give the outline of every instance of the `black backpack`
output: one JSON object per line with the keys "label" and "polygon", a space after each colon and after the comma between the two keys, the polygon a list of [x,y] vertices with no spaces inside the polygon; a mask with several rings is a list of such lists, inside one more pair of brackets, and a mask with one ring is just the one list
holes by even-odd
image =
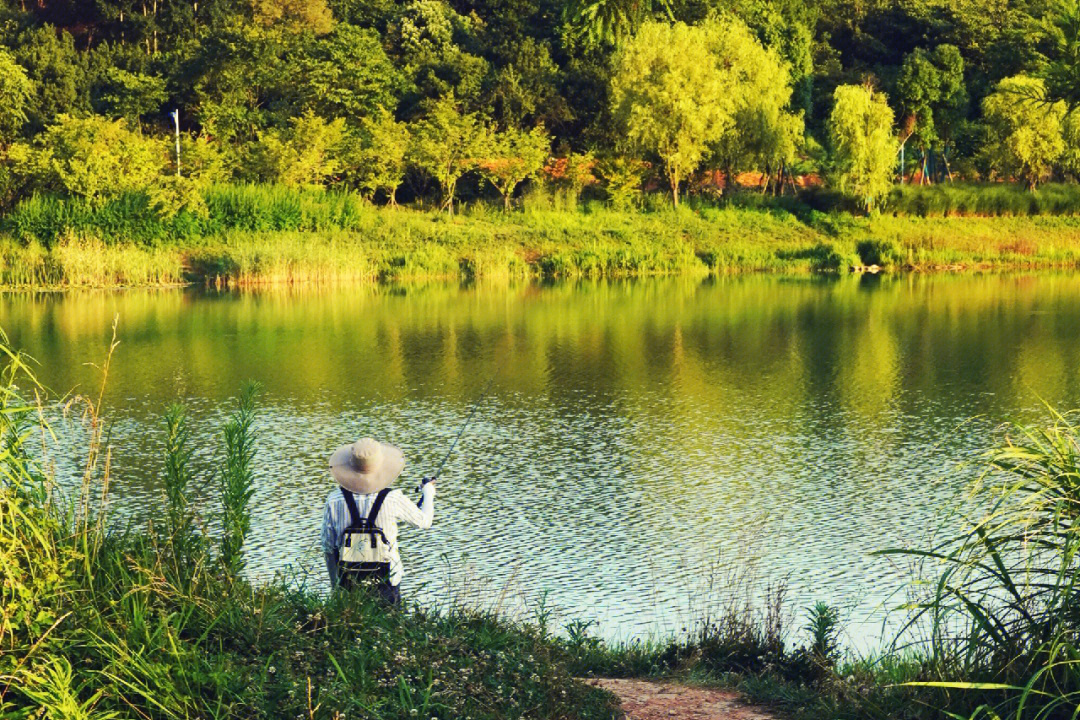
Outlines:
{"label": "black backpack", "polygon": [[360,583],[379,582],[389,582],[391,547],[384,533],[375,525],[375,521],[386,497],[390,492],[389,488],[381,490],[376,497],[367,518],[361,518],[353,493],[341,488],[350,516],[350,524],[345,532],[343,544],[339,551],[339,585],[346,589]]}

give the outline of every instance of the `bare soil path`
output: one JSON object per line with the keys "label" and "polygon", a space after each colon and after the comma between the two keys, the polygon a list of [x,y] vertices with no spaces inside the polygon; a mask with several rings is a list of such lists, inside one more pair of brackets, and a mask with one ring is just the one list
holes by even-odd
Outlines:
{"label": "bare soil path", "polygon": [[619,697],[627,720],[776,720],[775,716],[763,709],[745,704],[737,694],[725,691],[684,686],[673,683],[636,680],[598,678],[586,681],[593,685],[607,690]]}

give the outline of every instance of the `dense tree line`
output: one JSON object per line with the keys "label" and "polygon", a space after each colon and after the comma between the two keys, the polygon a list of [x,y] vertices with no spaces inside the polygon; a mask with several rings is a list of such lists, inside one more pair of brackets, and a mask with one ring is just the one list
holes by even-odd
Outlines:
{"label": "dense tree line", "polygon": [[[1071,179],[1080,174],[1080,0],[417,0],[14,0],[0,14],[0,198],[7,205],[34,191],[69,193],[94,200],[129,191],[148,192],[162,209],[198,208],[200,184],[227,180],[349,187],[392,204],[402,199],[437,202],[450,211],[462,188],[510,201],[530,177],[573,196],[594,184],[615,204],[634,204],[642,186],[666,187],[676,205],[682,193],[727,187],[743,172],[758,173],[762,190],[780,193],[804,176],[822,177],[872,207],[894,182],[946,182],[956,177],[1022,180],[1032,187],[1049,178]],[[182,132],[179,167],[171,147],[174,109]]]}

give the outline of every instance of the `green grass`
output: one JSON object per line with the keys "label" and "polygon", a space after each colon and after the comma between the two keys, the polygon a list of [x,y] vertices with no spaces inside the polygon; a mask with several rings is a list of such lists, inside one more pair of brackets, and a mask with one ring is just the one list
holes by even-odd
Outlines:
{"label": "green grass", "polygon": [[464,607],[438,613],[412,608],[387,610],[362,591],[321,596],[296,581],[254,586],[240,576],[250,485],[253,391],[245,391],[238,408],[222,429],[224,446],[218,470],[226,531],[218,543],[198,530],[205,525],[187,496],[192,486],[188,460],[193,452],[182,409],[167,410],[165,507],[147,528],[117,528],[106,515],[109,465],[102,446],[104,421],[97,413],[100,401],[82,401],[92,430],[84,477],[69,505],[55,491],[54,479],[29,457],[28,445],[40,445],[42,429],[36,408],[15,387],[39,391],[23,362],[3,343],[4,366],[0,388],[0,719],[105,720],[111,718],[365,718],[390,719],[616,718],[611,696],[572,679],[566,651],[540,628]]}
{"label": "green grass", "polygon": [[[20,202],[0,223],[8,238],[0,241],[0,285],[7,287],[104,287],[122,285],[378,282],[440,279],[601,277],[746,272],[833,272],[874,265],[888,269],[1077,267],[1080,263],[1080,217],[1068,211],[1080,194],[1073,186],[1046,186],[1036,197],[1011,186],[945,186],[897,188],[895,209],[873,218],[861,218],[837,209],[834,197],[819,191],[798,199],[739,194],[722,207],[693,197],[677,212],[661,204],[650,210],[615,211],[595,202],[572,208],[527,199],[522,210],[507,213],[484,202],[463,203],[457,216],[413,209],[374,207],[355,194],[268,186],[222,185],[204,190],[207,213],[198,216],[185,210],[170,218],[160,217],[143,197],[127,196],[96,207],[78,199],[35,196]],[[1002,211],[959,218],[954,211],[930,212],[934,202],[965,204],[968,196],[988,204],[1033,203],[1038,213]]]}
{"label": "green grass", "polygon": [[1076,215],[1080,214],[1080,185],[1059,183],[1042,185],[1034,194],[1020,185],[1005,183],[941,183],[927,186],[905,185],[894,187],[885,205],[885,213],[916,217],[978,216],[987,217],[1010,217]]}

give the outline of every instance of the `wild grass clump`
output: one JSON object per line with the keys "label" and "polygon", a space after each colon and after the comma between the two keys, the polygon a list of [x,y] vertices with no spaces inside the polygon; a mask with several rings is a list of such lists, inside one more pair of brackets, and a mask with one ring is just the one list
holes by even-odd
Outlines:
{"label": "wild grass clump", "polygon": [[857,243],[856,250],[860,263],[864,266],[875,266],[885,268],[902,267],[909,263],[908,255],[895,241],[889,240],[867,239]]}
{"label": "wild grass clump", "polygon": [[87,235],[97,237],[108,243],[122,242],[148,248],[164,245],[176,245],[192,241],[203,232],[196,218],[187,213],[171,218],[161,217],[145,193],[127,193],[100,204],[94,204],[81,197],[36,194],[18,202],[4,218],[0,226],[4,231],[23,244],[37,243],[50,249],[64,237],[74,235]]}
{"label": "wild grass clump", "polygon": [[813,650],[806,645],[790,645],[789,640],[791,618],[786,607],[786,588],[782,585],[767,588],[760,603],[752,602],[746,592],[749,587],[730,588],[719,604],[697,621],[685,636],[643,642],[639,640],[627,643],[608,645],[590,636],[586,625],[571,623],[567,628],[566,648],[575,659],[575,669],[578,673],[620,677],[681,675],[702,678],[748,677],[769,674],[788,681],[811,682],[820,674]]}
{"label": "wild grass clump", "polygon": [[0,223],[0,228],[24,245],[35,241],[48,249],[66,235],[90,235],[110,244],[126,243],[148,248],[164,246],[181,247],[190,246],[198,240],[232,230],[260,232],[348,230],[361,231],[369,225],[375,209],[358,195],[351,193],[268,185],[233,185],[206,186],[201,192],[205,212],[193,212],[185,208],[171,214],[154,205],[152,198],[143,192],[128,192],[102,203],[94,203],[79,197],[36,194],[18,202]]}
{"label": "wild grass clump", "polygon": [[1057,414],[1048,428],[1009,426],[1001,445],[986,455],[986,469],[970,489],[970,508],[961,531],[928,551],[897,551],[929,561],[936,570],[931,593],[915,606],[910,622],[930,626],[933,660],[953,677],[931,685],[965,690],[982,700],[970,717],[1056,718],[1073,716],[1080,703],[1080,430],[1077,414]]}
{"label": "wild grass clump", "polygon": [[1080,185],[1061,183],[1043,185],[1034,193],[1021,185],[1008,183],[941,183],[934,185],[900,185],[893,188],[886,204],[885,212],[905,216],[926,217],[976,216],[1011,217],[1047,215],[1051,216],[1080,214]]}
{"label": "wild grass clump", "polygon": [[143,248],[128,244],[114,245],[105,243],[93,237],[69,235],[59,239],[50,250],[35,242],[26,245],[0,238],[0,285],[17,288],[58,288],[177,285],[188,281],[180,251],[163,248]]}
{"label": "wild grass clump", "polygon": [[202,224],[204,236],[231,230],[260,232],[275,231],[294,231],[361,230],[367,225],[375,209],[370,203],[354,193],[269,185],[241,185],[231,184],[212,186],[203,192],[209,216]]}
{"label": "wild grass clump", "polygon": [[[392,719],[615,718],[611,696],[572,679],[563,649],[537,628],[462,608],[443,613],[387,609],[362,590],[323,595],[280,577],[268,585],[254,586],[240,576],[252,483],[259,481],[252,462],[253,389],[246,389],[225,428],[217,467],[198,467],[184,410],[176,405],[166,411],[165,473],[162,509],[144,530],[111,527],[107,514],[111,450],[104,443],[101,398],[82,402],[91,440],[76,501],[67,502],[38,455],[52,437],[38,408],[49,406],[22,359],[0,340],[0,526],[0,717],[99,720],[115,718],[321,718],[372,717]],[[218,539],[206,535],[195,508],[205,504],[193,479],[217,475],[225,528]]]}

